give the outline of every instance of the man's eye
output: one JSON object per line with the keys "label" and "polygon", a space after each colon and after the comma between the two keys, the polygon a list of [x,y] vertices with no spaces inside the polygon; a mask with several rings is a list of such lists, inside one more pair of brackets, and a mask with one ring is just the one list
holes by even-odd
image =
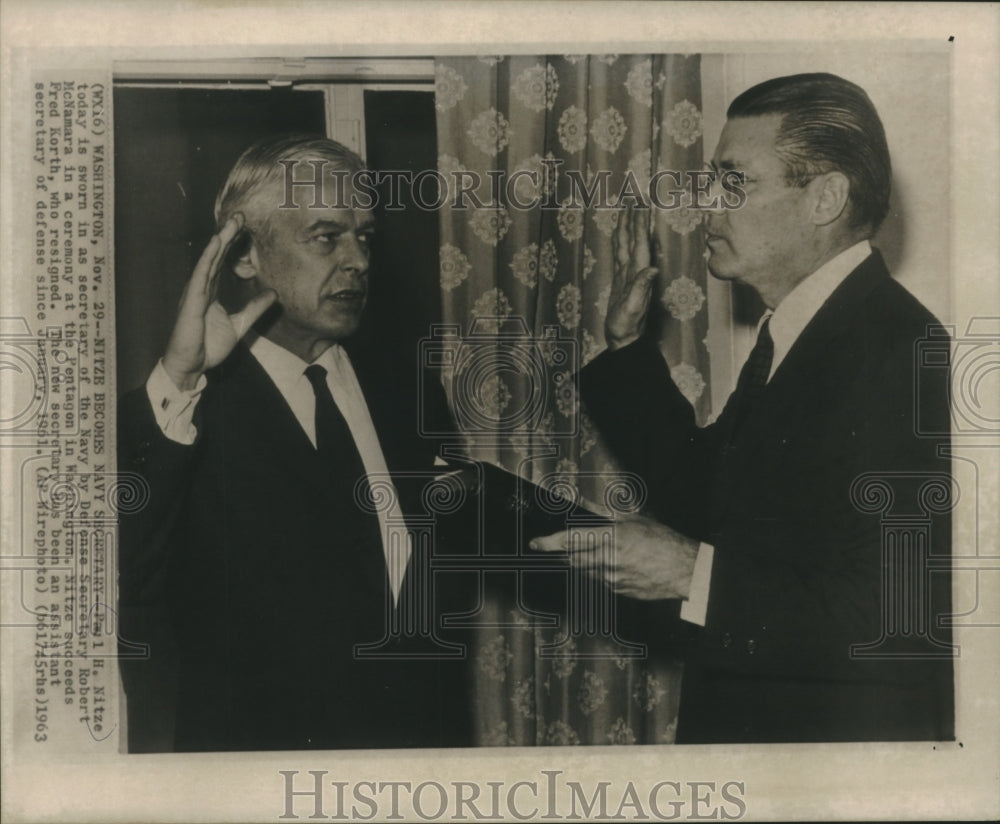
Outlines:
{"label": "man's eye", "polygon": [[[344,232],[324,232],[312,236],[312,240],[328,246],[336,246]],[[365,247],[370,246],[374,233],[369,231],[355,234],[359,244]]]}

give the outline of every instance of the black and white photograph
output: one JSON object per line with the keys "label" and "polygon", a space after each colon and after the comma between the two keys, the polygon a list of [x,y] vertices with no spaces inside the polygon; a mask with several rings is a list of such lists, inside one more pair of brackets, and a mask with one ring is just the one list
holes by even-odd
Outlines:
{"label": "black and white photograph", "polygon": [[[11,820],[394,820],[975,819],[997,814],[997,630],[1000,625],[996,520],[1000,322],[997,270],[996,10],[920,3],[909,23],[894,6],[761,6],[759,18],[732,4],[585,3],[565,33],[568,3],[314,5],[291,11],[260,4],[195,9],[184,27],[147,4],[106,9],[123,28],[106,43],[39,40],[23,7],[5,23],[2,371],[4,762]],[[68,788],[41,792],[41,775]]]}

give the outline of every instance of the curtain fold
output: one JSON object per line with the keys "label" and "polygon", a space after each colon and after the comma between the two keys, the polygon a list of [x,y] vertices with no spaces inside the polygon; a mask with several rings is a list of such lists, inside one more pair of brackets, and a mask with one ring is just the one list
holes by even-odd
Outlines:
{"label": "curtain fold", "polygon": [[[449,185],[449,198],[440,212],[442,318],[459,329],[465,353],[444,376],[450,403],[468,437],[468,452],[603,512],[624,478],[577,400],[575,371],[605,348],[603,329],[613,273],[613,231],[624,212],[615,199],[629,181],[646,190],[657,171],[702,169],[700,62],[698,55],[570,55],[446,58],[435,60],[439,171]],[[479,745],[673,743],[681,664],[667,655],[640,655],[632,640],[565,619],[554,627],[517,608],[510,598],[487,602],[473,651]],[[659,275],[649,320],[676,382],[703,422],[709,409],[702,212],[688,206],[653,210]],[[662,176],[657,190],[664,203],[679,186]],[[652,613],[624,606],[640,624]],[[465,189],[465,209],[454,206],[461,189]],[[491,437],[475,437],[478,426]]]}

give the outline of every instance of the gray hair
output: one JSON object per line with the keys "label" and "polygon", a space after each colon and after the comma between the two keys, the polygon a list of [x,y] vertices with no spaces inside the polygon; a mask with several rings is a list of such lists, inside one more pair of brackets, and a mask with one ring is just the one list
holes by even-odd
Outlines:
{"label": "gray hair", "polygon": [[244,151],[232,168],[216,199],[214,212],[217,230],[221,229],[233,214],[241,211],[246,218],[248,227],[253,231],[267,231],[270,216],[278,204],[265,204],[260,196],[266,192],[282,191],[287,169],[280,161],[311,160],[327,160],[337,168],[353,174],[362,170],[364,165],[360,157],[347,147],[331,139],[316,134],[293,134],[266,138],[257,142]]}

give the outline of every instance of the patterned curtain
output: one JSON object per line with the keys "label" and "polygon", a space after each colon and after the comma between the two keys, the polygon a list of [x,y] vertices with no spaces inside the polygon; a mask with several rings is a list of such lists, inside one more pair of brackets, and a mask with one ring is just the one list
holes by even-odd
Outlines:
{"label": "patterned curtain", "polygon": [[[451,187],[449,203],[441,211],[441,284],[444,320],[461,329],[465,345],[493,348],[494,370],[481,370],[475,382],[454,374],[444,381],[459,422],[469,433],[469,453],[607,512],[607,491],[621,476],[578,402],[573,372],[604,349],[603,327],[613,274],[614,231],[624,212],[616,200],[629,174],[643,188],[657,171],[702,169],[700,62],[698,55],[570,55],[444,58],[435,61],[439,170]],[[638,655],[631,645],[595,632],[571,633],[535,620],[498,598],[487,605],[473,653],[477,683],[477,742],[482,745],[673,743],[681,664]],[[682,207],[655,211],[656,261],[661,273],[649,321],[676,380],[703,421],[708,411],[704,248],[699,211]],[[479,198],[454,209],[455,195],[464,185]],[[474,438],[476,421],[494,421],[491,438]],[[668,178],[660,184],[661,201],[676,187]],[[608,200],[601,204],[599,184],[606,178]],[[525,355],[525,340],[533,342],[538,357]],[[597,195],[588,207],[587,190]]]}

